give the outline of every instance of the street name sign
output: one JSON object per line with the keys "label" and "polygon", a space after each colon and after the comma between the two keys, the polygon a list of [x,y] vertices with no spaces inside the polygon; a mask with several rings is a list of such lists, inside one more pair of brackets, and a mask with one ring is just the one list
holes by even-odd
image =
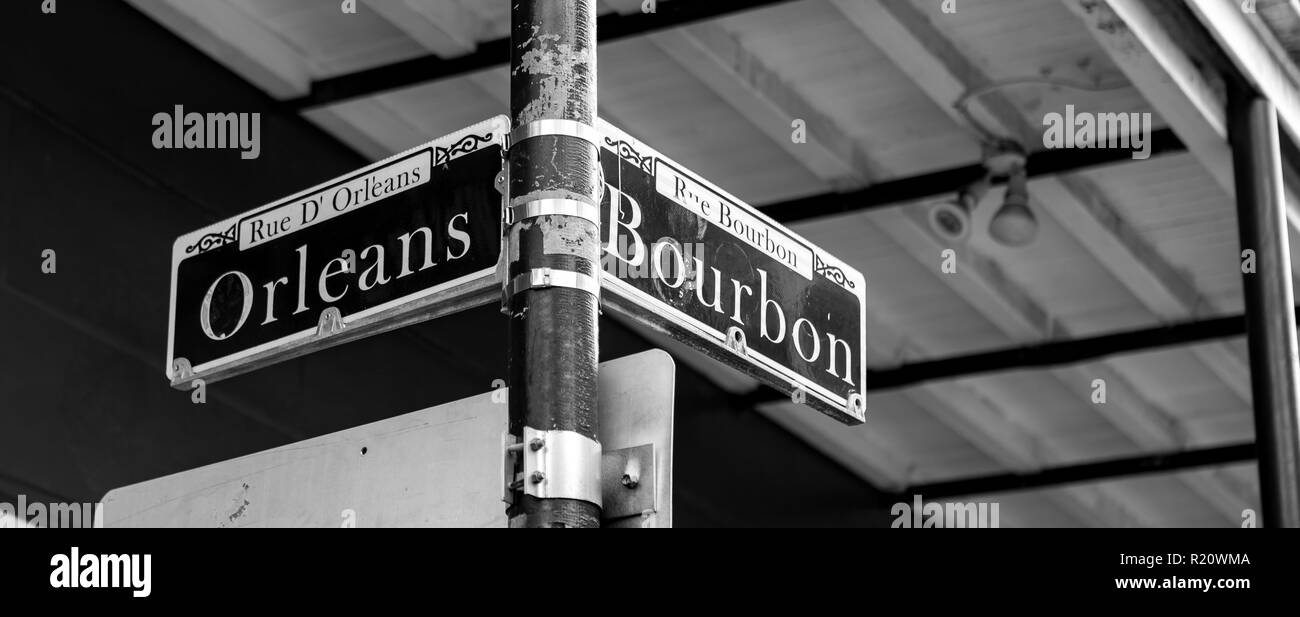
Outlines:
{"label": "street name sign", "polygon": [[603,255],[603,303],[645,325],[664,332],[845,423],[856,424],[865,420],[865,281],[861,273],[701,177],[606,122],[598,120],[605,191],[601,206]]}
{"label": "street name sign", "polygon": [[175,387],[184,387],[197,377],[209,382],[334,345],[497,300],[496,268],[501,249],[501,197],[495,186],[509,129],[508,117],[498,116],[285,198],[179,237],[173,245],[166,375]]}

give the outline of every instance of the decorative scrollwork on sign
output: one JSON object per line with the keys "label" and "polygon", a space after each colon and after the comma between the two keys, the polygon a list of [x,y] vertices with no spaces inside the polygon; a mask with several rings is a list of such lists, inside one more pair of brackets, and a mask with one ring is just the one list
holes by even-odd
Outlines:
{"label": "decorative scrollwork on sign", "polygon": [[435,160],[434,165],[440,165],[448,162],[452,159],[459,155],[468,154],[477,150],[483,144],[493,142],[493,134],[489,132],[483,135],[468,134],[451,146],[446,148],[440,147],[435,147]]}
{"label": "decorative scrollwork on sign", "polygon": [[185,251],[186,255],[195,252],[202,253],[229,243],[237,241],[237,222],[223,232],[206,234],[194,243],[186,247]]}
{"label": "decorative scrollwork on sign", "polygon": [[814,271],[848,290],[854,289],[855,283],[845,275],[841,269],[837,267],[829,265],[822,261],[819,255],[814,255]]}
{"label": "decorative scrollwork on sign", "polygon": [[626,141],[622,140],[615,141],[609,137],[604,137],[604,142],[608,145],[616,149],[620,157],[634,164],[647,173],[653,175],[653,158],[649,156],[643,156],[633,148],[631,144]]}

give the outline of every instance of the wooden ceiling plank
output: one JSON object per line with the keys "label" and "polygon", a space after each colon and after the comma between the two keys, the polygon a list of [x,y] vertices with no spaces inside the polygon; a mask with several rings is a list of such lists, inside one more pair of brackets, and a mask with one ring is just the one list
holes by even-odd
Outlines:
{"label": "wooden ceiling plank", "polygon": [[484,31],[484,26],[478,18],[459,6],[446,0],[384,0],[385,1],[367,3],[366,8],[372,10],[428,50],[443,58],[455,57],[473,52],[477,46],[477,37]]}
{"label": "wooden ceiling plank", "polygon": [[[747,120],[761,133],[820,178],[838,189],[862,187],[873,174],[863,172],[870,165],[868,157],[856,140],[837,126],[836,122],[814,106],[733,36],[715,23],[656,32],[648,37],[652,43]],[[806,128],[806,143],[795,143],[792,138],[794,120],[804,120]]]}

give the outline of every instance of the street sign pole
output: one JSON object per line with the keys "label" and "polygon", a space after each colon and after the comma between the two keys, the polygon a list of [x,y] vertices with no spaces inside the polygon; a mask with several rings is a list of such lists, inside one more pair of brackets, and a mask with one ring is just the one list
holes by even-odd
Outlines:
{"label": "street sign pole", "polygon": [[597,439],[597,377],[601,190],[595,122],[597,106],[595,0],[519,0],[512,3],[511,80],[511,117],[513,121],[508,166],[507,255],[502,304],[510,316],[510,427],[522,446],[518,487],[510,513],[512,527],[599,527],[601,447]]}

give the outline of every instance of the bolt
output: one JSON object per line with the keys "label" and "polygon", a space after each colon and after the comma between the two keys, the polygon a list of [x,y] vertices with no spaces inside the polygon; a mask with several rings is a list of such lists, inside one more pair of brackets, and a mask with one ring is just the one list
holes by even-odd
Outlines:
{"label": "bolt", "polygon": [[639,483],[639,478],[635,478],[629,474],[623,474],[621,481],[622,485],[630,489],[635,489]]}
{"label": "bolt", "polygon": [[543,448],[545,444],[543,440],[539,438],[535,438],[530,441],[530,447],[532,451],[537,451]]}
{"label": "bolt", "polygon": [[543,482],[545,478],[544,474],[541,472],[533,472],[530,478],[533,484],[539,484]]}

